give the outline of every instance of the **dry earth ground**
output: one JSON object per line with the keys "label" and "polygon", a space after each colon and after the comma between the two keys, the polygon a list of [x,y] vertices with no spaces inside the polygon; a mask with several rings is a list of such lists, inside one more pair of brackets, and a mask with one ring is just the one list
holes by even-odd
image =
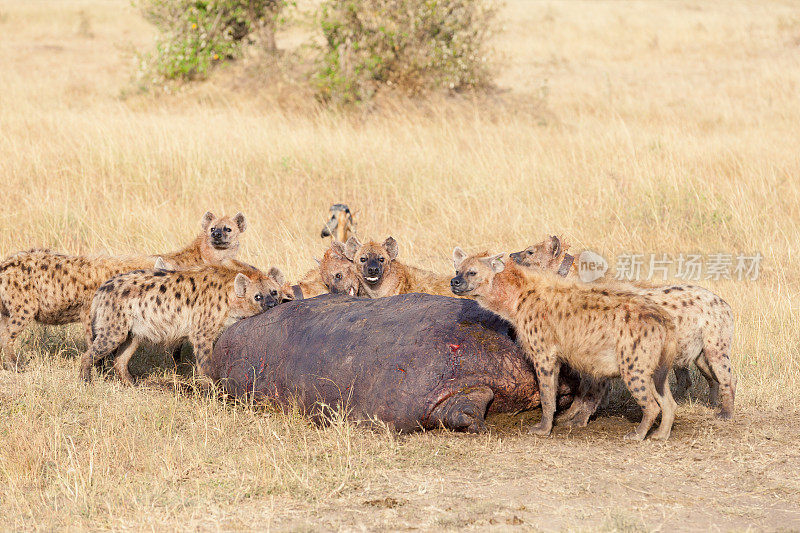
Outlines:
{"label": "dry earth ground", "polygon": [[[25,347],[30,363],[23,373],[0,372],[0,529],[335,529],[748,530],[800,530],[800,410],[800,326],[798,320],[800,217],[800,7],[794,2],[509,2],[503,13],[506,31],[497,41],[503,56],[499,93],[488,98],[406,102],[386,99],[369,111],[345,114],[317,109],[290,86],[252,78],[252,71],[240,65],[176,94],[139,94],[131,84],[131,50],[150,47],[153,32],[126,1],[0,1],[0,253],[41,245],[82,253],[154,252],[179,246],[191,237],[203,210],[244,211],[250,219],[243,256],[258,265],[277,264],[294,277],[308,270],[324,245],[317,237],[328,204],[343,200],[360,209],[359,233],[367,237],[396,236],[408,261],[447,273],[452,246],[513,251],[549,233],[563,232],[577,248],[590,247],[610,257],[623,252],[762,252],[763,270],[758,282],[703,281],[732,304],[737,316],[734,358],[739,381],[736,419],[723,424],[703,405],[704,385],[680,409],[671,441],[633,444],[620,439],[639,414],[623,391],[589,428],[538,440],[521,431],[536,412],[493,420],[493,433],[478,437],[438,432],[403,437],[337,423],[326,429],[312,427],[302,417],[162,390],[171,370],[129,389],[112,379],[79,386],[75,357],[84,349],[75,328],[33,328]],[[292,26],[282,36],[282,47],[296,46],[308,29]]]}

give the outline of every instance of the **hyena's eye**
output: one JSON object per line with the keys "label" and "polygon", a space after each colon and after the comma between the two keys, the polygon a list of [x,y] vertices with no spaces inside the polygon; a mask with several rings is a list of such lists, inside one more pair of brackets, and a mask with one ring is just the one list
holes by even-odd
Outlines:
{"label": "hyena's eye", "polygon": [[335,275],[335,279],[337,280],[341,280],[343,276],[342,275],[341,273],[336,273]]}
{"label": "hyena's eye", "polygon": [[527,252],[528,255],[533,255],[533,251],[529,250]]}
{"label": "hyena's eye", "polygon": [[264,297],[260,294],[256,294],[254,297],[254,299],[256,302],[260,302],[263,298]]}
{"label": "hyena's eye", "polygon": [[384,259],[386,258],[382,257],[378,260],[382,263],[386,260]]}
{"label": "hyena's eye", "polygon": [[224,232],[228,233],[231,232],[231,228],[226,226],[225,228],[224,226]]}
{"label": "hyena's eye", "polygon": [[466,273],[466,276],[475,276],[476,274],[476,272],[474,271],[470,271]]}
{"label": "hyena's eye", "polygon": [[361,263],[365,263],[367,259],[365,258],[367,257],[361,257],[360,260]]}

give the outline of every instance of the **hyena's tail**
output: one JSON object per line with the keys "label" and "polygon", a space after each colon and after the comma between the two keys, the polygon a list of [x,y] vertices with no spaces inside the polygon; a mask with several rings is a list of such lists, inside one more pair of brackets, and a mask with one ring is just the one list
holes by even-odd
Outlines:
{"label": "hyena's tail", "polygon": [[675,326],[671,319],[665,326],[665,331],[666,335],[662,350],[660,361],[660,366],[668,369],[672,367],[678,356],[678,346]]}

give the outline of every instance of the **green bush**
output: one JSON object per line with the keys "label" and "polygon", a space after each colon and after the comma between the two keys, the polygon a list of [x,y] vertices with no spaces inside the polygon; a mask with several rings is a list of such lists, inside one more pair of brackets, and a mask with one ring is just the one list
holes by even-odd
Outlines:
{"label": "green bush", "polygon": [[438,89],[457,91],[486,88],[490,85],[490,78],[488,41],[493,32],[499,3],[492,0],[323,0],[319,13],[319,22],[325,41],[321,62],[316,72],[316,79],[321,98],[345,103],[369,99],[381,88],[392,87],[411,95]]}
{"label": "green bush", "polygon": [[161,34],[157,42],[155,53],[147,58],[149,69],[162,79],[180,79],[189,80],[205,77],[214,65],[240,56],[244,42],[259,40],[268,50],[275,50],[274,31],[281,10],[285,4],[285,0],[135,0],[145,17],[157,27]]}

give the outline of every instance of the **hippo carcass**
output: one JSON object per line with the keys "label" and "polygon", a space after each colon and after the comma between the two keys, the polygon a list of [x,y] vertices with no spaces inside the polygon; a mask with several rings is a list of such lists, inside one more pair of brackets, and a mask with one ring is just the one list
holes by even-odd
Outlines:
{"label": "hippo carcass", "polygon": [[343,407],[350,420],[364,422],[379,420],[402,432],[440,427],[478,432],[487,430],[483,419],[488,412],[512,412],[540,405],[536,376],[521,350],[508,335],[508,324],[480,307],[474,301],[415,293],[371,300],[332,294],[283,304],[264,313],[235,323],[218,339],[208,371],[225,392],[236,397],[275,401],[283,405],[296,404],[313,416],[319,416],[321,406]]}

